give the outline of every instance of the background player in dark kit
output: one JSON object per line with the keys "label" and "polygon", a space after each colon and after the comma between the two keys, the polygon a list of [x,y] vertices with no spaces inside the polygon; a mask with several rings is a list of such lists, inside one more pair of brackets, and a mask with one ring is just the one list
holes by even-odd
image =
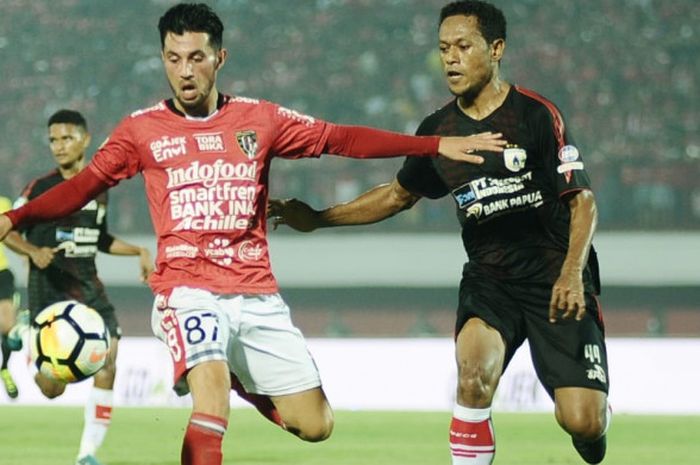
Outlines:
{"label": "background player in dark kit", "polygon": [[486,157],[483,165],[456,164],[443,158],[407,160],[392,183],[378,186],[352,201],[317,212],[299,200],[271,201],[270,215],[300,231],[310,231],[316,228],[377,222],[413,206],[421,197],[438,198],[449,194],[454,198],[469,261],[464,267],[460,290],[456,330],[456,350],[459,378],[450,438],[453,464],[490,464],[496,451],[491,420],[491,405],[498,381],[515,351],[527,338],[538,377],[554,400],[556,420],[571,436],[578,453],[590,464],[602,461],[605,454],[605,435],[610,417],[607,401],[608,376],[602,317],[596,296],[599,292],[597,262],[591,244],[597,220],[596,206],[582,158],[558,109],[550,101],[531,91],[505,82],[499,75],[500,62],[505,50],[506,22],[502,12],[486,2],[467,1],[448,4],[441,12],[439,34],[440,54],[448,88],[457,98],[424,120],[416,134],[465,135],[489,131],[501,133],[508,142],[502,156]]}
{"label": "background player in dark kit", "polygon": [[[0,367],[0,379],[9,397],[13,399],[17,397],[19,393],[13,378],[8,368],[8,363],[13,349],[8,342],[8,335],[15,324],[19,293],[16,292],[14,281],[14,276],[9,267],[8,261],[5,252],[4,244],[0,242],[0,339],[2,364]],[[0,213],[4,213],[12,208],[12,202],[6,197],[0,196]]]}
{"label": "background player in dark kit", "polygon": [[[110,353],[104,367],[94,375],[94,385],[85,407],[85,423],[78,456],[78,464],[98,464],[95,453],[103,441],[110,423],[118,344],[121,333],[114,308],[108,300],[104,287],[97,274],[95,259],[98,251],[114,255],[139,256],[141,278],[144,282],[153,269],[152,259],[148,250],[128,243],[111,235],[107,228],[107,194],[103,193],[95,199],[83,205],[79,211],[47,223],[32,225],[7,235],[6,244],[14,251],[29,258],[30,266],[28,281],[29,317],[17,323],[25,327],[41,310],[58,301],[74,299],[94,308],[104,319],[111,336]],[[77,175],[85,166],[85,152],[91,142],[85,118],[74,110],[59,110],[48,119],[49,146],[57,165],[56,169],[30,182],[15,203],[17,208],[62,182]],[[55,398],[65,391],[66,384],[47,378],[38,371],[33,379],[47,398]],[[21,334],[25,331],[19,330],[13,333]]]}

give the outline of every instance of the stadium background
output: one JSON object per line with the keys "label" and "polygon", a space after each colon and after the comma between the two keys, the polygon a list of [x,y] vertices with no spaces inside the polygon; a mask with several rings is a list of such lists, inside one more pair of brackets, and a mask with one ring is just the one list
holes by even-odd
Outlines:
{"label": "stadium background", "polygon": [[[560,106],[585,157],[598,198],[604,309],[609,337],[700,337],[700,126],[698,75],[700,3],[692,0],[659,1],[649,0],[523,0],[498,2],[509,20],[508,48],[502,68],[507,79],[545,95]],[[224,0],[211,3],[225,20],[225,44],[231,55],[219,78],[220,91],[271,100],[324,119],[412,132],[424,116],[450,99],[442,81],[436,50],[436,20],[443,0],[327,0],[283,1]],[[46,118],[60,107],[83,111],[93,133],[93,150],[123,116],[169,95],[159,56],[157,18],[172,1],[0,0],[0,74],[4,78],[0,115],[0,193],[15,198],[27,181],[54,167],[46,142]],[[422,201],[412,210],[379,225],[302,236],[283,228],[272,233],[273,262],[296,322],[309,337],[447,337],[451,336],[460,263],[463,259],[452,205],[447,201]],[[352,161],[330,158],[310,161],[275,161],[270,184],[274,196],[303,198],[318,207],[352,198],[369,187],[392,178],[401,161]],[[128,336],[149,336],[150,291],[137,283],[134,260],[103,261],[101,272]],[[113,232],[154,248],[141,181],[136,178],[112,190],[109,222]],[[11,256],[21,285],[25,272],[23,263]]]}

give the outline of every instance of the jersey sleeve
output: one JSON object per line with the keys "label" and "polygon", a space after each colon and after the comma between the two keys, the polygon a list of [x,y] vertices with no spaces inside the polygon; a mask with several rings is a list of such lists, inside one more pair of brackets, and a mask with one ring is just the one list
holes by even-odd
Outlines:
{"label": "jersey sleeve", "polygon": [[[435,169],[432,158],[423,158],[407,157],[402,167],[397,174],[397,180],[402,187],[413,194],[432,199],[440,198],[448,194],[449,190]],[[416,131],[416,135],[420,136],[429,135],[433,132],[428,128],[427,121],[423,121]]]}
{"label": "jersey sleeve", "polygon": [[275,124],[276,130],[272,148],[275,155],[284,158],[294,159],[308,157],[319,157],[323,152],[330,130],[329,124],[324,121],[275,104],[271,104],[272,118]]}
{"label": "jersey sleeve", "polygon": [[110,187],[116,185],[122,180],[130,178],[137,174],[141,169],[141,163],[135,140],[131,128],[134,120],[127,116],[115,129],[109,137],[96,152],[88,166],[98,178]]}
{"label": "jersey sleeve", "polygon": [[571,134],[568,130],[564,119],[559,110],[550,102],[543,106],[539,123],[540,127],[536,129],[540,135],[540,150],[543,155],[545,168],[550,177],[553,187],[560,197],[583,190],[590,190],[590,180],[585,168],[582,156]]}

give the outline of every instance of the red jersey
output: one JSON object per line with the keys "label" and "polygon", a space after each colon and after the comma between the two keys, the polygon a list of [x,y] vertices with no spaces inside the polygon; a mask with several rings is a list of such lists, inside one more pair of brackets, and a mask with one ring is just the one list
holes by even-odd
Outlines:
{"label": "red jersey", "polygon": [[[216,293],[274,293],[279,289],[271,271],[266,233],[266,208],[268,196],[268,175],[271,159],[276,156],[287,158],[317,157],[324,153],[343,153],[327,139],[337,126],[268,102],[238,97],[222,97],[218,110],[207,118],[195,119],[179,114],[164,101],[153,107],[136,112],[123,120],[96,153],[89,167],[100,180],[111,186],[140,172],[144,176],[147,199],[158,244],[156,271],[149,280],[154,292],[163,292],[182,285],[206,289]],[[419,154],[430,155],[437,151],[437,138],[420,145],[414,137],[412,143]],[[384,147],[383,152],[396,153]]]}

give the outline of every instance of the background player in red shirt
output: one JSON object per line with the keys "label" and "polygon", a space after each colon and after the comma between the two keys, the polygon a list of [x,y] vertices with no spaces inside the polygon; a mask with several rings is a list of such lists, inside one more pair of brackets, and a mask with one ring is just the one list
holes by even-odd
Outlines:
{"label": "background player in red shirt", "polygon": [[407,136],[369,128],[334,125],[268,102],[219,94],[215,80],[228,55],[222,44],[223,25],[217,15],[205,4],[179,4],[169,9],[159,21],[163,63],[174,97],[124,118],[81,173],[0,219],[0,239],[10,228],[67,214],[116,183],[142,173],[158,245],[156,269],[148,282],[157,294],[152,314],[153,332],[168,346],[173,360],[176,392],[192,394],[193,410],[183,441],[181,463],[188,465],[217,465],[222,463],[221,442],[228,423],[230,388],[234,388],[273,421],[306,441],[320,441],[331,435],[333,416],[321,386],[320,377],[299,330],[293,325],[270,268],[266,234],[266,213],[270,162],[273,157],[317,157],[326,152],[363,159],[405,155],[433,158],[438,153],[455,160],[479,163],[484,159],[466,154],[476,150],[501,151],[504,142],[496,132],[453,138]]}
{"label": "background player in red shirt", "polygon": [[310,231],[317,228],[378,222],[412,206],[422,197],[436,198],[451,194],[455,200],[469,262],[465,265],[461,284],[456,331],[456,355],[458,366],[457,400],[450,431],[450,443],[453,465],[482,465],[492,463],[495,449],[490,407],[500,378],[516,349],[527,338],[538,377],[554,400],[557,421],[571,436],[578,453],[589,463],[599,463],[605,456],[605,434],[610,417],[607,402],[608,381],[606,352],[601,314],[596,296],[599,292],[597,263],[591,243],[597,221],[596,205],[581,157],[556,106],[534,92],[506,83],[499,75],[500,61],[505,50],[506,22],[502,12],[486,2],[465,1],[448,4],[441,12],[439,34],[440,54],[447,85],[457,98],[425,119],[417,134],[462,135],[490,131],[502,133],[508,144],[501,155],[486,158],[482,165],[458,165],[444,159],[407,159],[394,182],[376,187],[352,201],[318,212],[298,200],[271,201],[270,215],[300,231]]}
{"label": "background player in red shirt", "polygon": [[[114,309],[97,274],[95,259],[98,251],[114,255],[139,257],[141,278],[144,283],[154,268],[149,250],[112,236],[107,229],[108,202],[106,191],[76,212],[47,223],[32,225],[22,229],[23,235],[13,230],[4,241],[9,248],[30,260],[30,268],[27,287],[29,312],[20,316],[18,324],[11,334],[19,335],[28,331],[28,323],[42,310],[55,302],[74,299],[94,308],[102,317],[110,332],[111,348],[104,367],[93,376],[94,385],[85,406],[84,425],[77,461],[79,465],[98,465],[95,455],[103,441],[110,425],[118,346],[121,331]],[[15,202],[16,208],[67,179],[71,179],[84,168],[86,151],[91,140],[86,121],[78,111],[60,110],[50,117],[47,124],[49,147],[58,167],[29,183]],[[66,384],[48,378],[37,372],[33,378],[46,398],[56,398],[65,392]]]}

